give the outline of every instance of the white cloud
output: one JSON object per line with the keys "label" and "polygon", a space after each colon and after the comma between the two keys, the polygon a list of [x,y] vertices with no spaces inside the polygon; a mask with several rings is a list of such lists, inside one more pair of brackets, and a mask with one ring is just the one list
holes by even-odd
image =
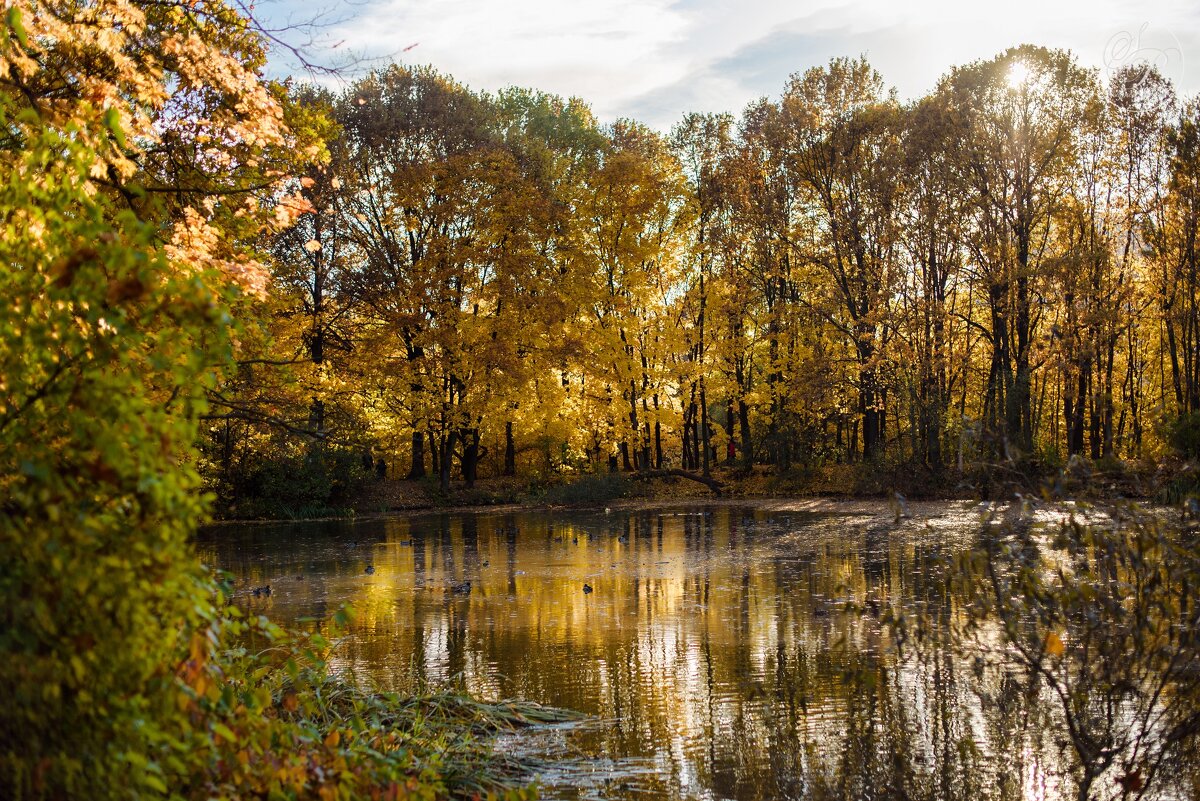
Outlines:
{"label": "white cloud", "polygon": [[428,64],[476,89],[495,90],[513,84],[586,99],[604,121],[631,115],[664,129],[688,110],[739,112],[752,98],[779,93],[789,74],[826,62],[831,56],[866,54],[888,82],[908,98],[928,91],[951,66],[986,57],[1023,42],[1073,49],[1083,64],[1101,69],[1120,60],[1153,61],[1187,94],[1200,90],[1200,7],[1189,0],[1007,0],[992,4],[965,3],[960,0],[820,0],[813,2],[694,0],[364,0],[338,10],[348,19],[328,32],[328,40],[345,40],[345,47],[374,56],[394,56],[412,64]]}
{"label": "white cloud", "polygon": [[598,0],[587,2],[464,0],[385,0],[371,4],[364,13],[335,33],[358,48],[374,54],[393,53],[416,42],[416,47],[400,57],[409,63],[428,64],[476,88],[493,90],[515,83],[569,96],[577,95],[603,106],[603,113],[616,114],[620,110],[605,103],[622,95],[635,95],[681,77],[681,64],[663,55],[682,35],[687,23],[670,1]]}

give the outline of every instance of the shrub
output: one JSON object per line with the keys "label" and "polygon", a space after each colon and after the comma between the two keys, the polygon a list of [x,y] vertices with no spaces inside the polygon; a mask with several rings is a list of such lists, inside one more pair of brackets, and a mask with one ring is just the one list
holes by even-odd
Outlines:
{"label": "shrub", "polygon": [[1170,420],[1166,424],[1166,438],[1172,449],[1183,458],[1191,460],[1200,459],[1200,412],[1192,412]]}
{"label": "shrub", "polygon": [[195,473],[182,462],[195,435],[195,419],[211,377],[209,356],[228,352],[226,306],[200,276],[179,274],[154,250],[154,231],[125,212],[108,221],[105,209],[80,197],[79,180],[88,170],[87,152],[68,136],[48,131],[26,144],[25,165],[30,168],[65,153],[69,164],[35,186],[16,170],[0,175],[0,208],[19,209],[43,237],[0,237],[0,327],[0,374],[6,400],[0,420],[0,684],[6,691],[0,718],[0,773],[9,797],[45,796],[80,797],[162,791],[161,766],[153,753],[179,722],[172,671],[181,642],[209,607],[187,539],[203,511]]}
{"label": "shrub", "polygon": [[571,481],[547,488],[541,496],[542,502],[558,505],[582,505],[597,504],[645,492],[644,487],[637,485],[629,476],[619,473],[601,473],[582,476]]}
{"label": "shrub", "polygon": [[[247,181],[272,196],[281,173],[263,143],[284,147],[271,95],[244,66],[263,57],[244,21],[218,2],[174,4],[84,3],[38,4],[15,0],[0,27],[0,130],[0,205],[6,221],[0,247],[0,549],[0,798],[199,798],[257,794],[276,797],[435,797],[473,792],[488,783],[488,767],[456,774],[449,760],[480,727],[429,729],[432,713],[418,702],[365,692],[327,672],[318,637],[281,646],[282,633],[263,620],[246,623],[222,609],[188,542],[205,511],[196,471],[189,465],[206,394],[231,360],[231,304],[240,296],[233,277],[258,275],[243,253],[221,249],[259,233],[257,204],[230,209],[245,200],[217,174],[187,177],[216,191],[211,197],[188,191],[151,204],[134,178],[139,166],[161,155],[134,151],[134,140],[161,145],[180,125],[190,136],[213,124],[222,132],[202,160],[270,172],[270,179]],[[252,634],[275,642],[266,654],[241,650],[233,644]],[[170,170],[198,161],[192,156],[171,162]],[[156,121],[175,90],[178,103]],[[178,119],[192,108],[203,118]]]}
{"label": "shrub", "polygon": [[290,518],[338,515],[346,512],[345,506],[370,478],[362,466],[358,453],[351,449],[314,443],[300,456],[267,456],[254,463],[241,482],[222,488],[220,512],[223,517],[258,518]]}

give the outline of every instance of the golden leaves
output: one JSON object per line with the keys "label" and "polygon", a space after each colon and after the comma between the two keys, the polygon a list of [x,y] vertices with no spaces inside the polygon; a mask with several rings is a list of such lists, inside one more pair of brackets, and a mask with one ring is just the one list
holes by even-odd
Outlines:
{"label": "golden leaves", "polygon": [[[7,4],[5,31],[0,32],[0,74],[28,90],[13,96],[38,112],[34,115],[12,114],[6,118],[32,138],[36,129],[69,132],[70,141],[86,155],[81,158],[87,169],[80,189],[93,198],[108,185],[131,181],[139,171],[151,171],[160,154],[179,146],[193,148],[188,167],[205,175],[197,184],[214,187],[211,195],[191,194],[183,211],[167,223],[173,230],[168,248],[173,262],[186,273],[213,268],[249,292],[263,293],[268,273],[233,244],[252,240],[257,225],[272,224],[282,229],[311,208],[307,201],[280,190],[292,179],[284,165],[319,155],[321,149],[303,141],[289,148],[291,138],[277,94],[258,76],[263,50],[262,39],[239,23],[235,14],[220,3],[201,2],[204,11],[198,15],[176,8],[149,17],[140,3],[129,0],[99,0],[94,3],[67,3],[52,13],[28,0],[14,0]],[[48,86],[69,86],[69,93],[40,91]],[[231,204],[237,210],[227,217],[222,210]],[[263,209],[252,194],[269,201]],[[237,234],[230,231],[226,219],[233,219]],[[197,209],[209,222],[197,220]]]}
{"label": "golden leaves", "polygon": [[270,277],[269,272],[263,264],[242,254],[231,251],[221,235],[221,231],[202,216],[193,208],[184,209],[182,217],[175,225],[170,242],[164,248],[168,257],[181,272],[198,272],[204,270],[215,270],[249,294],[261,297],[265,296]]}

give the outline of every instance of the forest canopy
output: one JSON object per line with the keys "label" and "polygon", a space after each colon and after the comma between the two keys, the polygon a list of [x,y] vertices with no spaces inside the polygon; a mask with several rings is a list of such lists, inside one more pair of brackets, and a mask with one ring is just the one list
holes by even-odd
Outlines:
{"label": "forest canopy", "polygon": [[839,462],[910,464],[935,473],[983,462],[1059,466],[1071,458],[1146,460],[1195,451],[1200,422],[1200,319],[1196,237],[1200,219],[1200,104],[1182,99],[1151,65],[1131,65],[1104,77],[1066,52],[1025,45],[948,71],[928,95],[902,103],[864,57],[838,59],[793,75],[778,98],[754,101],[740,115],[688,114],[665,135],[629,119],[601,126],[584,103],[522,89],[478,93],[431,69],[391,65],[336,93],[297,87],[294,100],[334,120],[329,160],[301,177],[299,191],[312,210],[272,243],[272,312],[257,353],[215,397],[216,414],[203,442],[205,475],[222,498],[265,489],[282,464],[319,463],[325,483],[356,460],[364,449],[387,463],[395,477],[475,480],[480,474],[537,477],[593,471],[769,465],[782,470]]}

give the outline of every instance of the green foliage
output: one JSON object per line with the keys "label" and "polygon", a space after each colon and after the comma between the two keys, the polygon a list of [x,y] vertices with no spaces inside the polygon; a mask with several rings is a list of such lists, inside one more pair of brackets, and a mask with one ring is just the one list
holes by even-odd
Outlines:
{"label": "green foliage", "polygon": [[1166,439],[1170,446],[1180,457],[1193,460],[1200,459],[1200,412],[1192,412],[1177,417],[1166,422],[1165,427]]}
{"label": "green foliage", "polygon": [[1168,482],[1156,493],[1156,500],[1171,505],[1177,505],[1200,495],[1200,476],[1195,470],[1186,465]]}
{"label": "green foliage", "polygon": [[281,452],[259,454],[242,471],[226,474],[226,482],[208,485],[217,490],[219,501],[218,513],[225,518],[253,519],[264,518],[307,518],[348,514],[348,504],[370,478],[361,463],[361,452],[350,448],[315,443],[296,455]]}
{"label": "green foliage", "polygon": [[186,538],[203,511],[195,473],[182,462],[195,438],[195,420],[216,364],[227,355],[229,321],[220,298],[199,275],[180,274],[169,265],[154,244],[156,232],[125,211],[115,215],[81,189],[90,166],[89,152],[75,142],[69,129],[28,139],[21,157],[10,157],[0,175],[0,206],[10,211],[0,242],[0,338],[0,599],[0,683],[7,697],[0,718],[0,781],[7,796],[92,796],[162,792],[162,764],[152,755],[176,723],[174,682],[169,667],[176,662],[180,637],[210,611]]}
{"label": "green foliage", "polygon": [[[190,465],[207,394],[232,362],[232,307],[239,293],[211,260],[163,243],[163,225],[139,217],[95,182],[113,177],[81,122],[59,116],[49,122],[15,93],[0,92],[0,128],[7,133],[0,165],[0,296],[0,587],[0,797],[7,799],[217,798],[255,795],[273,798],[440,798],[512,787],[516,767],[490,761],[482,736],[521,711],[407,698],[370,693],[328,672],[328,643],[318,635],[292,640],[264,619],[242,622],[234,610],[221,610],[216,589],[196,561],[188,539],[206,512],[198,474]],[[304,466],[331,495],[348,471],[344,454],[322,455]],[[24,44],[21,14],[9,11],[8,26]],[[105,114],[105,124],[119,143],[116,114]],[[9,38],[0,32],[0,57],[11,56]],[[265,642],[267,651],[248,651],[248,642]],[[57,106],[76,108],[68,94]]]}
{"label": "green foliage", "polygon": [[619,473],[601,473],[586,475],[570,481],[547,488],[538,500],[554,505],[593,505],[631,496],[645,490],[626,475]]}
{"label": "green foliage", "polygon": [[[329,641],[319,634],[293,638],[264,619],[242,621],[234,608],[221,613],[213,585],[197,565],[187,539],[204,513],[197,474],[185,463],[208,386],[229,350],[227,304],[201,277],[176,273],[155,248],[152,229],[123,214],[106,221],[105,209],[77,191],[79,174],[65,171],[36,184],[17,174],[0,185],[0,205],[20,210],[44,237],[0,237],[0,291],[16,301],[0,306],[0,358],[4,403],[0,416],[0,679],[6,698],[0,714],[0,795],[6,798],[203,798],[257,795],[271,798],[464,797],[499,789],[512,799],[528,798],[520,766],[491,757],[486,734],[517,722],[555,716],[552,711],[486,705],[447,696],[414,699],[365,691],[328,670]],[[340,476],[351,474],[346,453],[315,450],[303,466],[311,485],[333,490]],[[27,167],[74,148],[69,138],[48,134],[26,150]]]}

